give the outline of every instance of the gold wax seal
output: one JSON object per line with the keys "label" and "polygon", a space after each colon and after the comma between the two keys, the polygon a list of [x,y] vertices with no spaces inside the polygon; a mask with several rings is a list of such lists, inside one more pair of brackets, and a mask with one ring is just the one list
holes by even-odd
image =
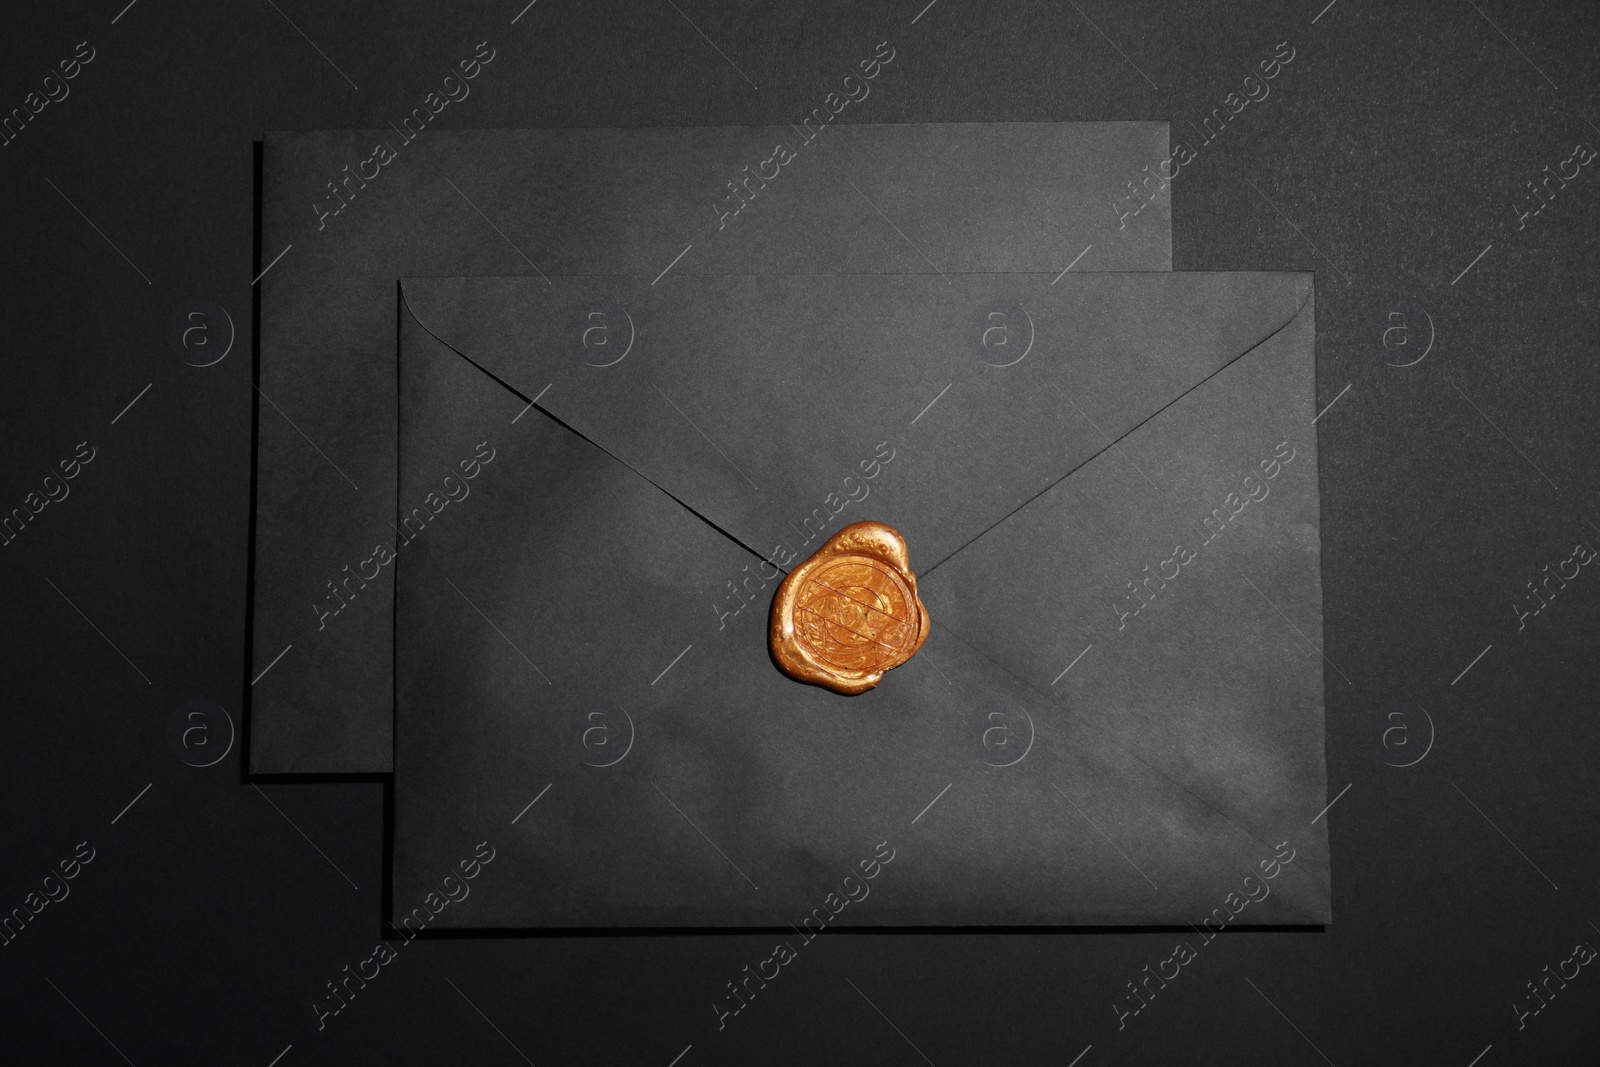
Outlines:
{"label": "gold wax seal", "polygon": [[918,651],[929,633],[930,615],[918,597],[916,579],[910,567],[905,539],[892,527],[872,520],[846,525],[784,579],[775,595],[770,622],[770,650],[775,661],[788,676],[853,696],[876,686],[885,672],[904,663]]}

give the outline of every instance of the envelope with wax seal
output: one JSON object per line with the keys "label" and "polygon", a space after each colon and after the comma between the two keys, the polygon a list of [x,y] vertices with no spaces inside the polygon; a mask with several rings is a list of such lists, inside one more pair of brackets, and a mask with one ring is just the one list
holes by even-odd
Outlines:
{"label": "envelope with wax seal", "polygon": [[372,130],[270,133],[262,153],[261,320],[250,677],[249,760],[252,772],[383,772],[392,769],[393,588],[387,577],[358,591],[357,575],[377,539],[395,535],[395,280],[404,275],[524,274],[544,284],[555,274],[631,274],[646,282],[712,273],[1013,271],[1168,270],[1171,262],[1169,199],[1160,197],[1127,226],[1113,205],[1130,175],[1169,154],[1166,122],[1042,123],[1027,122],[624,129]]}
{"label": "envelope with wax seal", "polygon": [[[394,921],[429,922],[426,899],[464,848],[486,839],[497,851],[494,872],[433,921],[449,927],[786,927],[803,937],[823,925],[1319,924],[1332,919],[1324,757],[1313,277],[1303,273],[1114,273],[680,277],[659,285],[628,277],[409,279],[401,283],[398,529],[364,569],[394,568],[396,597]],[[851,697],[786,677],[768,653],[768,614],[778,582],[843,526],[870,518],[900,531],[933,626],[921,649],[869,691]]]}

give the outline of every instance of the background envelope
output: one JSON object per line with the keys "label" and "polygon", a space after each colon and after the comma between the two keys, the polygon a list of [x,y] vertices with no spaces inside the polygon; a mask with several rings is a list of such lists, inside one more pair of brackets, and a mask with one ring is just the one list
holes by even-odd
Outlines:
{"label": "background envelope", "polygon": [[[484,811],[516,827],[494,835],[501,874],[433,921],[458,926],[789,926],[839,892],[843,878],[876,852],[894,851],[868,896],[833,920],[863,925],[1193,923],[1226,903],[1218,889],[1292,848],[1295,859],[1236,923],[1326,923],[1331,904],[1324,803],[1315,436],[1310,432],[1314,364],[1309,274],[684,279],[677,294],[630,292],[642,346],[622,363],[596,369],[530,329],[539,321],[532,289],[519,279],[408,279],[403,292],[400,499],[421,501],[474,452],[492,451],[469,493],[413,521],[421,529],[398,547],[395,911],[398,920],[425,899],[470,845],[485,836]],[[760,394],[716,392],[752,349],[701,343],[698,307],[745,319],[761,314],[779,335],[816,307],[838,308],[864,340],[859,380],[869,386],[915,365],[927,373],[973,372],[937,422],[909,407],[896,426],[892,453],[836,522],[875,517],[905,529],[974,487],[939,465],[941,438],[1003,465],[1029,442],[1005,436],[1027,428],[997,420],[1043,392],[1098,436],[1093,441],[1054,425],[1054,450],[1018,475],[1055,465],[1055,475],[936,565],[908,532],[936,627],[922,653],[856,699],[800,685],[777,673],[764,648],[770,587],[755,580],[749,611],[709,606],[729,582],[760,574],[759,554],[739,543],[759,517],[727,506],[710,472],[751,444],[727,431]],[[630,454],[624,430],[650,423],[617,372],[677,373],[685,396],[712,403],[701,463],[669,442],[652,454]],[[1036,328],[1029,359],[1003,369],[966,344],[972,302],[1026,307]],[[835,411],[835,397],[795,393],[788,405],[817,420],[818,432],[788,446],[803,470],[808,447],[844,433],[856,454],[882,456],[888,417]],[[1196,556],[1125,620],[1105,607],[1171,537],[1191,538]],[[793,330],[789,350],[757,349],[762,365],[812,376],[832,355]],[[1173,392],[1130,391],[1148,373],[1094,388],[1143,346]],[[902,337],[897,346],[870,331],[893,307],[947,332]],[[1214,499],[1226,517],[1210,544],[1189,531]],[[615,279],[553,279],[605,302],[617,292]],[[524,372],[549,385],[533,411],[516,381]],[[581,380],[610,382],[608,399],[585,395]],[[783,411],[763,409],[768,430],[782,439]],[[810,487],[802,503],[824,495],[837,477]]]}
{"label": "background envelope", "polygon": [[[334,628],[321,627],[312,608],[387,529],[395,510],[394,279],[407,275],[622,273],[668,281],[701,273],[1015,271],[1168,270],[1171,262],[1169,200],[1157,197],[1134,226],[1121,227],[1114,203],[1127,182],[1169,154],[1166,122],[840,125],[802,145],[791,127],[431,131],[412,143],[393,130],[269,133],[264,145],[259,418],[252,600],[252,679],[292,641],[297,655],[251,691],[249,760],[252,772],[372,772],[392,769],[392,597],[374,590]],[[719,213],[734,205],[726,185],[770,155],[779,141],[798,147],[795,159],[723,227]],[[381,142],[398,154],[368,182],[351,176]]]}

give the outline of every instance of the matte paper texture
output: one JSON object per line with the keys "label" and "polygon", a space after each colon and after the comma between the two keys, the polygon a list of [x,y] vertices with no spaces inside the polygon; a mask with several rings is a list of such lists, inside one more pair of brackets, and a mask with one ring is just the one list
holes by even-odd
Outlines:
{"label": "matte paper texture", "polygon": [[[482,811],[503,811],[532,846],[436,922],[457,927],[785,926],[838,899],[846,874],[871,890],[831,921],[854,924],[1174,924],[1224,908],[1242,923],[1326,923],[1331,917],[1325,786],[1312,280],[1309,274],[1078,274],[685,278],[667,288],[628,278],[414,279],[402,284],[400,525],[397,544],[395,913],[403,919],[456,860]],[[922,651],[871,692],[850,698],[788,680],[767,656],[766,615],[777,577],[843,524],[871,517],[904,533],[934,627]],[[582,342],[588,306],[629,323],[625,358],[599,362]],[[1252,874],[1258,904],[1218,891]],[[866,884],[862,867],[882,850],[896,855]],[[996,311],[1016,348],[997,357]],[[1292,853],[1272,882],[1261,865]]]}
{"label": "matte paper texture", "polygon": [[[328,626],[312,603],[329,598],[390,530],[395,507],[395,278],[402,276],[524,273],[546,285],[557,274],[629,274],[667,286],[698,274],[991,271],[1168,270],[1172,259],[1169,201],[1161,197],[1125,227],[1112,200],[1128,179],[1168,153],[1166,122],[843,125],[817,132],[787,127],[433,131],[413,143],[396,129],[269,134],[264,148],[262,265],[292,244],[295,268],[262,277],[252,677],[292,642],[297,653],[252,690],[250,761],[254,772],[378,772],[392,769],[392,588],[369,587],[359,607]],[[782,145],[792,159],[767,166]]]}

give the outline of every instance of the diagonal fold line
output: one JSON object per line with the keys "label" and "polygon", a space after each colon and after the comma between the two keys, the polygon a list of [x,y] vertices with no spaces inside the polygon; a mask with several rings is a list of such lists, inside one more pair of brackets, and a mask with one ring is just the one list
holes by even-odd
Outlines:
{"label": "diagonal fold line", "polygon": [[726,462],[738,472],[751,487],[759,492],[759,488],[711,437],[707,434],[673,401],[659,387],[651,386],[670,404],[673,408],[705,441],[711,445]]}
{"label": "diagonal fold line", "polygon": [[[537,408],[539,413],[576,436],[589,443],[648,483],[731,542],[748,552],[758,561],[765,561],[776,567],[776,562],[768,560],[766,555],[752,546],[679,496],[593,438],[541,406]],[[512,394],[528,404],[534,404],[533,400],[516,387],[453,345],[425,323],[408,304],[402,285],[400,295],[405,311],[419,327],[435,340]]]}
{"label": "diagonal fold line", "polygon": [[[1063,391],[1052,383],[1052,388],[1073,407],[1076,412],[1088,422],[1092,428],[1109,442],[1111,438]],[[1136,463],[1123,452],[1119,446],[1113,445],[1118,454],[1137,471],[1151,487],[1159,492],[1159,488],[1142,470]]]}
{"label": "diagonal fold line", "polygon": [[919,580],[923,580],[936,569],[997,528],[1103,454],[1119,446],[1140,429],[1241,360],[1260,349],[1294,324],[1310,302],[1315,289],[1310,288],[1292,316],[1259,341],[1249,346],[1212,372],[1162,405],[1114,440],[1107,435],[1107,444],[1092,453],[993,523],[918,573]]}
{"label": "diagonal fold line", "polygon": [[[1293,314],[1259,341],[1248,346],[1215,370],[1158,408],[1117,438],[1098,449],[1027,499],[941,558],[918,572],[919,579],[923,579],[944,563],[992,531],[1104,453],[1118,446],[1138,430],[1239,361],[1261,348],[1295,323],[1311,301],[1315,288],[1309,288]],[[594,446],[652,485],[661,492],[757,559],[778,567],[766,554],[709,517],[705,513],[617,454],[600,442],[541,406],[539,412]],[[417,325],[436,341],[478,369],[492,380],[525,403],[533,402],[526,394],[446,339],[428,325],[410,306],[402,284],[400,294],[405,310]],[[790,568],[779,568],[786,574]]]}

